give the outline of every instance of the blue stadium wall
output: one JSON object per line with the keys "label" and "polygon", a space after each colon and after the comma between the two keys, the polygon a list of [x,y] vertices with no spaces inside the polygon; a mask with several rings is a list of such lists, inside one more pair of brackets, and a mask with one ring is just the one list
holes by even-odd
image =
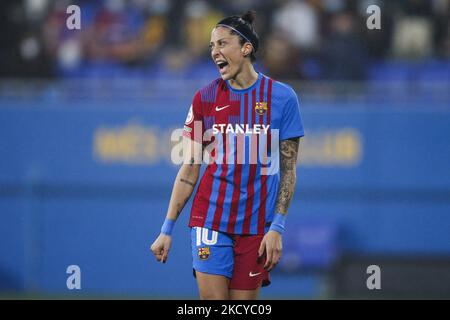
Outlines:
{"label": "blue stadium wall", "polygon": [[[176,226],[172,251],[167,264],[157,264],[149,251],[149,246],[157,235],[165,214],[177,168],[170,160],[170,133],[184,123],[190,100],[170,100],[150,99],[146,103],[121,101],[107,102],[63,101],[45,102],[22,99],[0,101],[0,291],[48,294],[75,294],[195,298],[198,292],[192,275],[188,224],[189,202]],[[292,233],[295,226],[317,222],[335,226],[339,231],[335,249],[344,254],[450,257],[450,111],[433,105],[415,105],[318,104],[308,103],[301,108],[307,134],[301,145],[297,188],[288,219]],[[272,286],[263,292],[263,297],[317,297],[321,292],[320,282],[316,277],[274,273]],[[78,265],[81,269],[82,289],[77,292],[68,291],[66,285],[68,265]]]}

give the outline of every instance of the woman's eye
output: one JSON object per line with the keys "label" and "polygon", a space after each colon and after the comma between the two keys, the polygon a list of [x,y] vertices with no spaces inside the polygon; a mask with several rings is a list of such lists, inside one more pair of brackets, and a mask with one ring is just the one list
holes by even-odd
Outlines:
{"label": "woman's eye", "polygon": [[[222,48],[223,47],[226,45],[226,42],[219,41],[217,44],[218,46]],[[211,51],[214,49],[214,45],[212,44],[211,45],[210,43],[209,48]]]}

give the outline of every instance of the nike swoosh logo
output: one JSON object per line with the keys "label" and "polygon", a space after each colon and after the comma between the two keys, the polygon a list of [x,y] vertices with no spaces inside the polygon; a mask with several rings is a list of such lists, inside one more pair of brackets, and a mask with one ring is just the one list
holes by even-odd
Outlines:
{"label": "nike swoosh logo", "polygon": [[254,273],[250,272],[249,275],[249,277],[254,277],[261,274],[261,272],[257,273]]}
{"label": "nike swoosh logo", "polygon": [[223,107],[216,106],[215,110],[218,111],[220,111],[230,106],[231,105],[227,105],[225,106],[221,106]]}

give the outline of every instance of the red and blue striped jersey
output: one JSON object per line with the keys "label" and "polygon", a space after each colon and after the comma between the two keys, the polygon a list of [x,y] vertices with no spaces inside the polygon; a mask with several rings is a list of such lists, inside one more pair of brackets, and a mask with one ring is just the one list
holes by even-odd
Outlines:
{"label": "red and blue striped jersey", "polygon": [[297,95],[291,87],[259,73],[258,79],[251,87],[241,90],[234,89],[225,81],[220,78],[196,92],[184,128],[183,135],[202,143],[210,151],[213,161],[207,166],[201,179],[192,204],[189,226],[203,227],[232,234],[264,234],[275,213],[275,204],[279,185],[278,154],[278,142],[285,139],[304,136],[304,133]]}

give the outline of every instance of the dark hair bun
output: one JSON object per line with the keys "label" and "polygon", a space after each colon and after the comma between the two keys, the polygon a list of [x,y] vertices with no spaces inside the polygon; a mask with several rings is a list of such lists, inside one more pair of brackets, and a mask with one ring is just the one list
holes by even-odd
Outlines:
{"label": "dark hair bun", "polygon": [[251,26],[256,17],[256,12],[252,10],[250,10],[245,13],[245,14],[241,16],[242,19],[247,22],[248,22]]}
{"label": "dark hair bun", "polygon": [[[216,26],[224,26],[230,28],[232,34],[234,33],[240,37],[241,44],[243,44],[247,41],[251,43],[254,49],[252,53],[256,52],[258,48],[259,44],[259,38],[252,24],[256,16],[256,12],[249,10],[244,15],[240,16],[235,15],[233,16],[227,17],[219,21]],[[252,62],[254,59],[252,57]]]}

